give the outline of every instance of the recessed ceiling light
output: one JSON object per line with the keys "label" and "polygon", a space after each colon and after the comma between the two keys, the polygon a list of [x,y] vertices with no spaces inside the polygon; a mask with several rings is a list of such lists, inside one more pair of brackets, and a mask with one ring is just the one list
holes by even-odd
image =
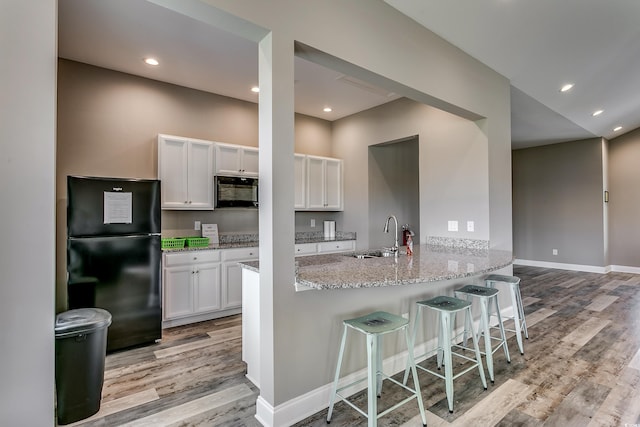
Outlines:
{"label": "recessed ceiling light", "polygon": [[603,110],[596,110],[598,111],[594,111],[592,114],[593,117],[598,116],[603,113]]}
{"label": "recessed ceiling light", "polygon": [[159,63],[157,59],[149,57],[150,58],[146,58],[145,57],[144,62],[148,65],[156,66],[160,64]]}
{"label": "recessed ceiling light", "polygon": [[322,110],[325,112],[332,112],[332,108],[328,107],[326,107]]}
{"label": "recessed ceiling light", "polygon": [[614,128],[613,131],[616,132],[621,130],[622,128],[622,126],[618,126]]}
{"label": "recessed ceiling light", "polygon": [[251,91],[255,93],[259,93],[260,90],[259,87],[255,86],[251,88]]}
{"label": "recessed ceiling light", "polygon": [[566,92],[573,88],[574,86],[574,84],[572,83],[568,83],[564,85],[563,85],[560,90],[562,92]]}

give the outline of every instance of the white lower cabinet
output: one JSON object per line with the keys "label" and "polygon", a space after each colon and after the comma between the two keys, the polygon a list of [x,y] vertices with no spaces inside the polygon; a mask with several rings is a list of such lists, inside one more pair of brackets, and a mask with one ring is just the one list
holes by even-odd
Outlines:
{"label": "white lower cabinet", "polygon": [[211,250],[164,253],[163,272],[163,325],[169,327],[215,317],[207,316],[221,309],[220,268],[220,256],[219,251]]}
{"label": "white lower cabinet", "polygon": [[317,252],[317,243],[301,243],[295,245],[295,255],[298,256],[316,254]]}
{"label": "white lower cabinet", "polygon": [[[258,260],[258,247],[168,252],[163,253],[163,327],[171,327],[236,314],[242,311],[243,298],[242,291],[242,269],[238,262]],[[296,256],[349,251],[355,250],[355,240],[295,244]]]}
{"label": "white lower cabinet", "polygon": [[221,250],[222,262],[222,309],[242,307],[242,269],[238,263],[240,261],[254,261],[258,259],[258,247],[252,247],[248,248],[238,248]]}
{"label": "white lower cabinet", "polygon": [[344,241],[330,241],[318,243],[318,253],[329,253],[338,252],[355,251],[355,240],[346,240]]}

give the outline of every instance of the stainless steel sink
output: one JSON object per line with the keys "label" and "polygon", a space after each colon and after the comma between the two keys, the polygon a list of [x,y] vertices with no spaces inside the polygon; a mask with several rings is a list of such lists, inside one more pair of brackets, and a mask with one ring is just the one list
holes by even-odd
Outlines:
{"label": "stainless steel sink", "polygon": [[369,251],[357,253],[356,253],[349,255],[351,256],[358,259],[363,259],[376,258],[393,256],[393,253],[387,250],[373,250]]}

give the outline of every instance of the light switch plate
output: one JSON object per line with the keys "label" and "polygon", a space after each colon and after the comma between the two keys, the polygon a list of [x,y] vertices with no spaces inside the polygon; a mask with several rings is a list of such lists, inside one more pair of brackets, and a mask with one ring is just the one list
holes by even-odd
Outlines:
{"label": "light switch plate", "polygon": [[316,226],[316,222],[315,219],[311,219],[310,221],[310,225],[311,227],[315,227]]}
{"label": "light switch plate", "polygon": [[467,221],[467,231],[470,232],[474,232],[475,230],[474,221]]}
{"label": "light switch plate", "polygon": [[458,221],[448,221],[448,231],[454,231],[454,232],[458,231]]}
{"label": "light switch plate", "polygon": [[201,221],[195,221],[194,224],[194,230],[201,230]]}

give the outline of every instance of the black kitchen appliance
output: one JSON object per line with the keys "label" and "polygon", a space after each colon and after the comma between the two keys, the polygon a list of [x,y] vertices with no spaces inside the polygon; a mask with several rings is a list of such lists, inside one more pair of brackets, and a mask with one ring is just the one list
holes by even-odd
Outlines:
{"label": "black kitchen appliance", "polygon": [[155,180],[85,177],[67,176],[67,283],[69,309],[96,307],[106,309],[112,316],[112,323],[108,331],[107,352],[154,342],[161,338],[161,234],[160,181]]}
{"label": "black kitchen appliance", "polygon": [[243,207],[258,208],[258,178],[243,177],[215,176],[215,208],[236,207]]}

